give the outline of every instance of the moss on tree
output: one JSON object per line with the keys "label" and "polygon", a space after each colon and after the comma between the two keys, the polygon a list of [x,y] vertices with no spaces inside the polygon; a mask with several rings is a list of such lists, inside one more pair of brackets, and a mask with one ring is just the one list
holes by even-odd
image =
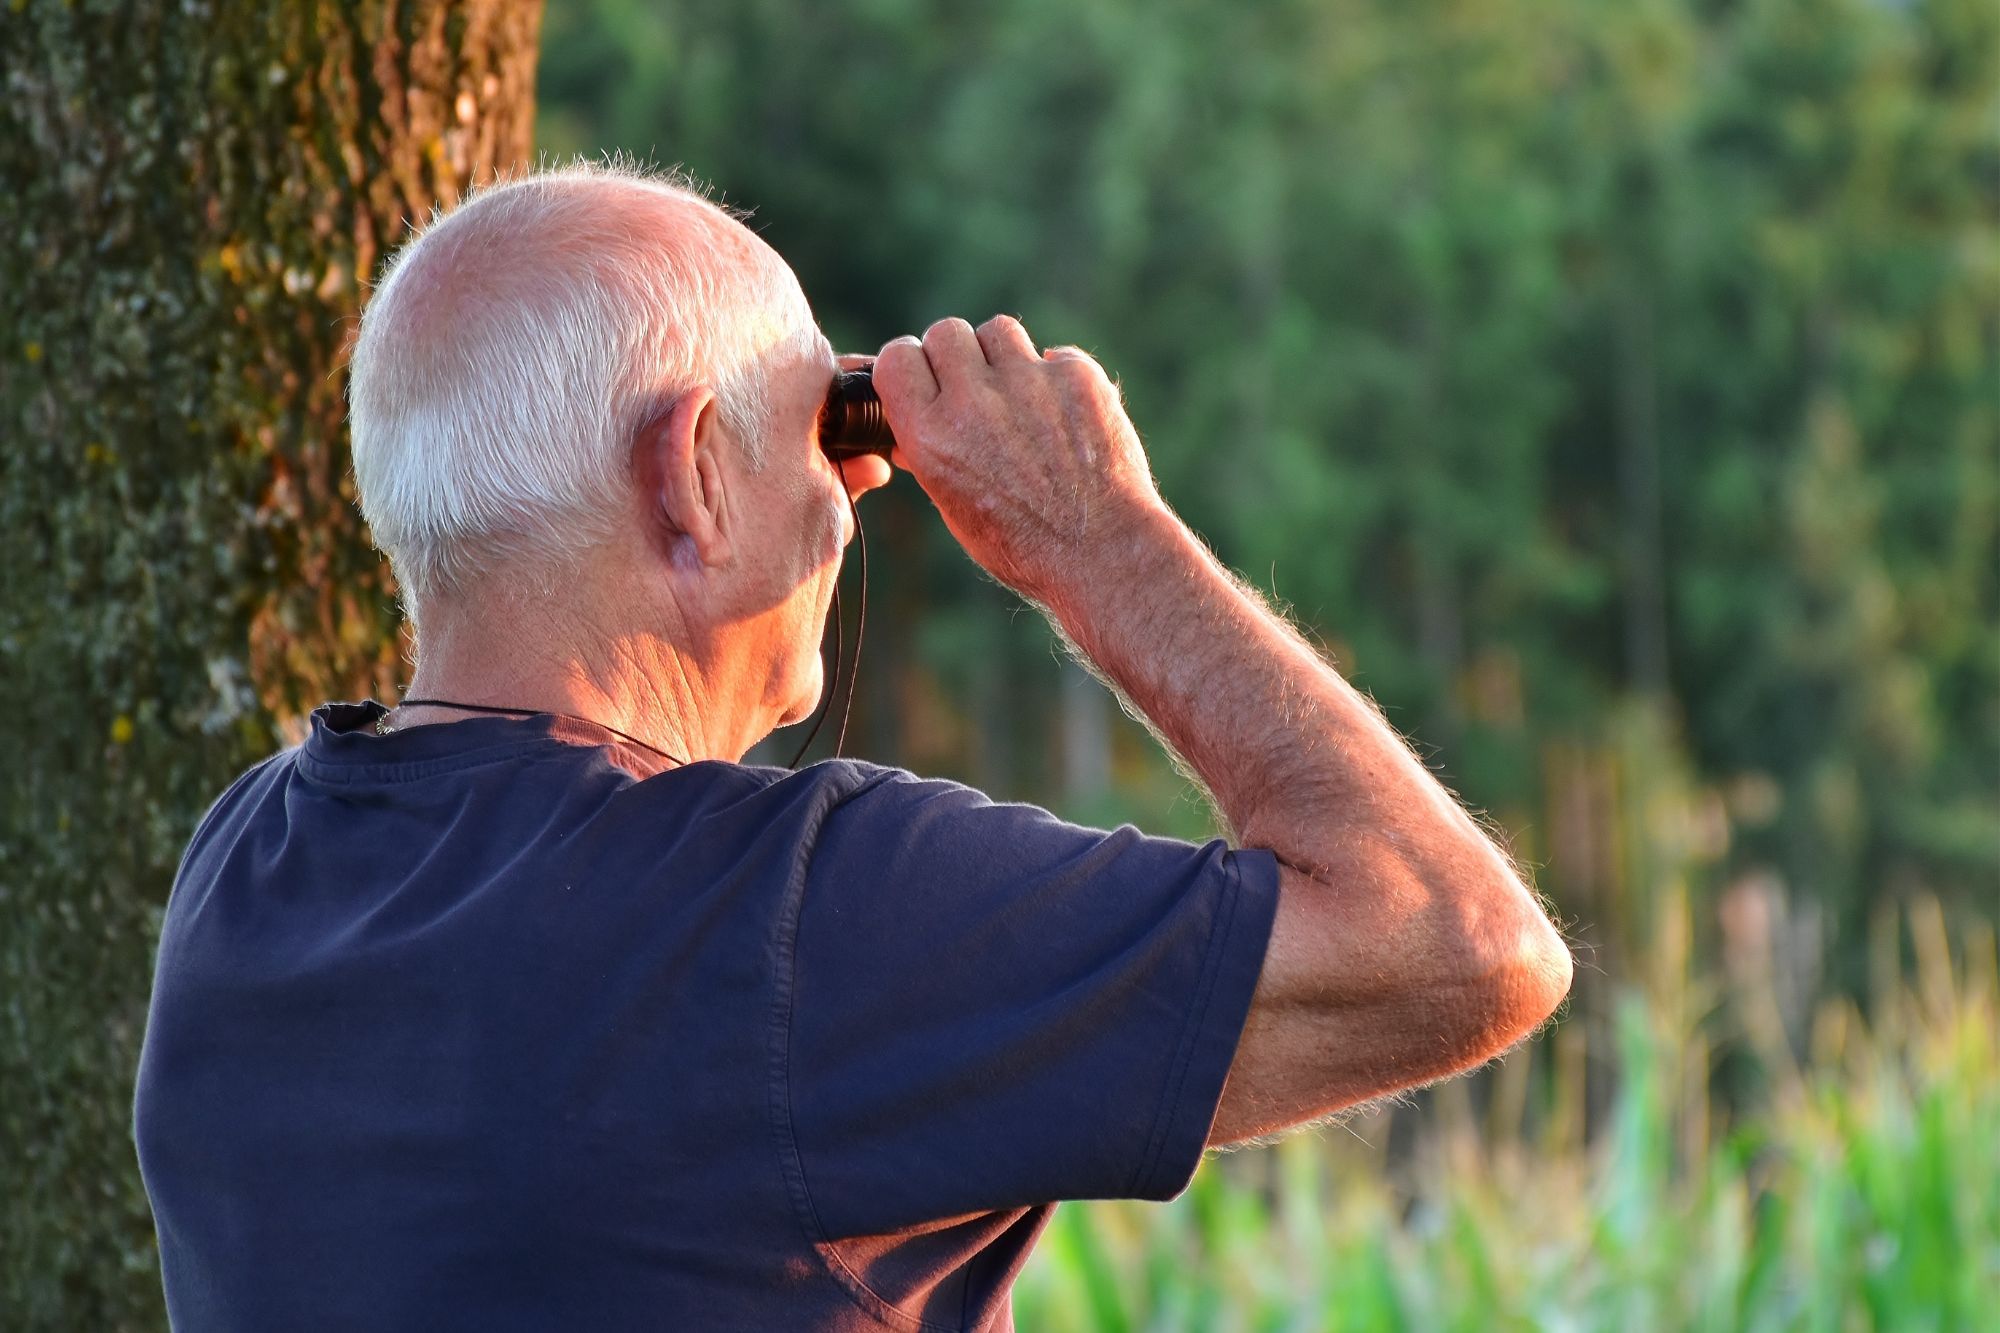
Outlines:
{"label": "moss on tree", "polygon": [[393,591],[353,508],[343,413],[344,351],[370,276],[416,218],[529,155],[539,4],[495,0],[315,4],[12,1],[0,27],[0,637],[0,679],[6,686],[0,841],[0,1304],[10,1328],[140,1328],[162,1324],[156,1254],[129,1133],[132,1084],[159,918],[179,853],[205,808],[246,765],[273,749],[317,701],[386,690],[399,658]]}

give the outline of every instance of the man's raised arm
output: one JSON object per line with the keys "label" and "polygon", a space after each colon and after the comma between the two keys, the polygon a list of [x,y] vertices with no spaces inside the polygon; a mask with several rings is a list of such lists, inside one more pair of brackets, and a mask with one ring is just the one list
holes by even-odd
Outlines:
{"label": "man's raised arm", "polygon": [[1266,960],[1209,1141],[1218,1145],[1274,1133],[1354,1103],[1479,1065],[1535,1029],[1564,998],[1572,975],[1568,950],[1508,860],[1369,704],[1286,624],[1224,570],[1159,497],[1117,390],[1095,360],[1070,347],[1038,354],[1019,323],[1001,315],[976,330],[955,319],[884,347],[873,375],[898,444],[894,462],[912,472],[970,555],[998,579],[1038,603],[1202,780],[1243,846],[1269,848],[1280,862],[1280,901]]}

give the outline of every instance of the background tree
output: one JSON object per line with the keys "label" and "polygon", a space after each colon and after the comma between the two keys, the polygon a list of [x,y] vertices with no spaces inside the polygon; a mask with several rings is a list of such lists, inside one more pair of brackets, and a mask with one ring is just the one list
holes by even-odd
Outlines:
{"label": "background tree", "polygon": [[397,664],[393,592],[353,510],[344,427],[342,353],[369,278],[415,218],[529,155],[540,5],[506,0],[317,3],[15,2],[0,28],[0,569],[0,650],[7,685],[0,874],[0,1301],[10,1328],[137,1328],[161,1324],[156,1254],[128,1131],[132,1084],[159,915],[178,856],[205,806],[319,700],[384,692]]}
{"label": "background tree", "polygon": [[[2000,376],[1999,12],[1981,0],[1652,0],[1630,5],[1469,2],[1016,0],[941,19],[918,8],[861,4],[809,26],[775,2],[596,0],[552,14],[541,103],[547,146],[657,154],[715,182],[793,263],[834,341],[863,351],[948,313],[1018,312],[1040,340],[1092,347],[1116,369],[1167,495],[1226,559],[1293,606],[1398,725],[1439,754],[1453,785],[1512,831],[1561,905],[1632,948],[1654,929],[1642,886],[1692,852],[1705,890],[1769,873],[1818,911],[1832,974],[1854,982],[1870,903],[1927,889],[1986,914],[2000,873]],[[1039,629],[960,557],[905,480],[876,499],[869,530],[883,548],[858,727],[872,756],[950,773],[1089,817],[1199,834],[1204,816],[1131,727],[1112,733],[1109,790],[1079,793],[1064,777],[1080,710]],[[1643,793],[1651,777],[1687,766],[1699,810],[1668,813]]]}
{"label": "background tree", "polygon": [[[1040,341],[1083,344],[1115,370],[1167,496],[1227,561],[1285,601],[1465,797],[1507,831],[1583,947],[1570,1033],[1588,1045],[1593,1117],[1612,1090],[1612,992],[1660,968],[1671,917],[1702,965],[1720,955],[1723,901],[1736,887],[1770,888],[1793,924],[1775,933],[1797,978],[1786,1039],[1802,1046],[1811,989],[1859,990],[1874,911],[1936,892],[1957,912],[1991,918],[2000,873],[2000,307],[2000,11],[1982,0],[1651,0],[1619,6],[1515,0],[1011,1],[941,18],[918,7],[857,3],[814,25],[774,2],[592,0],[551,13],[540,104],[547,147],[656,154],[713,181],[793,264],[835,342],[862,351],[946,314],[1018,313]],[[1038,622],[964,560],[906,479],[863,512],[878,560],[856,729],[866,756],[957,777],[1082,818],[1204,837],[1205,809],[1096,688],[1061,666]]]}

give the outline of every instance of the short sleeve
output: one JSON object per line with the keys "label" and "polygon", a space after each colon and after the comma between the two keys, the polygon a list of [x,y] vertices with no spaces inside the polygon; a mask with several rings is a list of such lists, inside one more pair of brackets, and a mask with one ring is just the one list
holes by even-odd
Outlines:
{"label": "short sleeve", "polygon": [[784,1094],[806,1194],[823,1239],[878,1234],[940,1218],[1080,1198],[1170,1199],[1184,1189],[1198,1164],[1260,973],[1277,903],[1277,865],[1272,853],[1080,827],[1033,806],[996,803],[960,785],[887,771],[828,812],[806,865],[794,938]]}

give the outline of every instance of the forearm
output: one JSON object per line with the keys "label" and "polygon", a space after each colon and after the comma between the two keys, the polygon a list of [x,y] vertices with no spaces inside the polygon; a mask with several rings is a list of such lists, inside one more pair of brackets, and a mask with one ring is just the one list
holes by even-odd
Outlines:
{"label": "forearm", "polygon": [[1242,845],[1268,847],[1283,861],[1318,880],[1350,884],[1356,874],[1395,882],[1420,895],[1439,885],[1477,886],[1472,891],[1528,903],[1504,855],[1422,765],[1372,706],[1255,595],[1237,582],[1163,505],[1136,503],[1081,551],[1058,587],[1043,590],[1049,614],[1203,782]]}
{"label": "forearm", "polygon": [[898,443],[896,459],[919,479],[954,535],[982,568],[1037,602],[1205,785],[1242,845],[1270,849],[1281,862],[1268,945],[1217,1123],[1224,1141],[1261,1133],[1490,1058],[1545,1019],[1567,991],[1571,964],[1562,943],[1503,853],[1430,775],[1370,705],[1256,597],[1225,572],[1157,497],[1139,437],[1108,374],[1091,356],[1070,347],[1038,353],[1018,322],[999,315],[976,331],[953,319],[884,346],[873,377]]}

